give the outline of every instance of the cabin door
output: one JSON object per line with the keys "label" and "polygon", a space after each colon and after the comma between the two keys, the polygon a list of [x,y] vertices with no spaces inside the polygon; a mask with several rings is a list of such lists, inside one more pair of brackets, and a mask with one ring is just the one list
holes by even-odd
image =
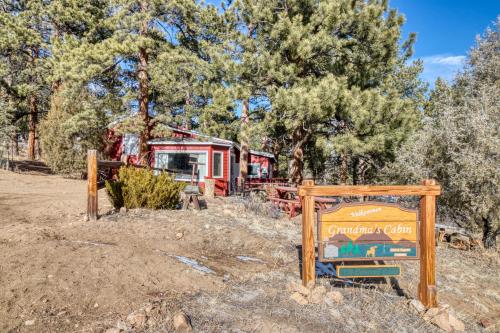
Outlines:
{"label": "cabin door", "polygon": [[239,175],[240,168],[239,167],[239,163],[236,163],[236,157],[234,153],[231,153],[230,162],[231,167],[230,178],[230,193],[235,193],[237,186],[237,179]]}

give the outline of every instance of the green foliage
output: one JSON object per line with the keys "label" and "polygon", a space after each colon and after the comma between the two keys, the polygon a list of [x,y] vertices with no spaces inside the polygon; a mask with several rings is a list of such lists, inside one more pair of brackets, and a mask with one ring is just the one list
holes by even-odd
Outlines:
{"label": "green foliage", "polygon": [[[162,173],[156,176],[151,169],[128,167],[122,167],[119,171],[119,182],[124,206],[129,209],[134,208],[167,209],[175,209],[179,203],[181,190],[183,189],[185,184],[181,182],[176,182],[168,173]],[[114,191],[113,193],[118,195],[119,191]]]}
{"label": "green foliage", "polygon": [[112,204],[115,209],[118,209],[124,206],[124,202],[123,198],[122,187],[123,185],[121,181],[105,181],[105,185],[106,191],[110,200]]}
{"label": "green foliage", "polygon": [[500,55],[498,51],[500,45],[499,20],[495,30],[488,31],[471,52],[468,63],[463,72],[457,76],[452,85],[448,85],[442,80],[437,82],[426,111],[423,129],[418,132],[398,151],[396,161],[386,169],[387,175],[398,182],[416,183],[427,177],[435,178],[443,187],[443,193],[439,200],[441,218],[450,217],[461,226],[470,230],[482,232],[484,244],[489,247],[495,246],[497,236],[500,232],[500,198],[498,192],[500,185],[500,137],[499,133],[500,123],[500,70]]}

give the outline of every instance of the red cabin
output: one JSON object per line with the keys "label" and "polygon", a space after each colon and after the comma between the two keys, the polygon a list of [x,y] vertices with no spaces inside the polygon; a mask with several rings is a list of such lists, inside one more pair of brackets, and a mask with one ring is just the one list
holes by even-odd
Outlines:
{"label": "red cabin", "polygon": [[[151,167],[176,171],[176,179],[180,181],[190,181],[192,172],[192,161],[198,162],[195,178],[200,186],[204,187],[205,179],[215,179],[215,194],[220,195],[229,195],[235,192],[240,168],[240,146],[232,141],[208,136],[194,131],[171,128],[172,136],[165,138],[156,138],[148,141],[150,155],[148,159]],[[248,158],[248,178],[266,182],[272,178],[272,165],[275,161],[274,155],[269,153],[250,150]],[[129,163],[138,163],[138,135],[126,134],[117,138],[112,155],[113,159],[119,160],[126,154]]]}

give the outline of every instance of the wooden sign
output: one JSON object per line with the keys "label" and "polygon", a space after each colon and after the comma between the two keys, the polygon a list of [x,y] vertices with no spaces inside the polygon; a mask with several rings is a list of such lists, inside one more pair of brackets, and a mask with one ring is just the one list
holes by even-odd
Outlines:
{"label": "wooden sign", "polygon": [[418,211],[403,208],[397,205],[374,202],[342,204],[330,210],[318,212],[318,236],[319,260],[325,262],[364,260],[390,260],[419,259]]}

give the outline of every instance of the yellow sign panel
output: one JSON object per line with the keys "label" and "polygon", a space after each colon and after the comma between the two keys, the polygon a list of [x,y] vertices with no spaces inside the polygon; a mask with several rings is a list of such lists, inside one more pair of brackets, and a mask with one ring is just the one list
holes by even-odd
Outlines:
{"label": "yellow sign panel", "polygon": [[416,210],[409,210],[396,205],[373,202],[366,203],[346,204],[339,205],[332,210],[318,213],[318,220],[319,257],[321,261],[366,260],[387,259],[418,259],[418,214]]}

